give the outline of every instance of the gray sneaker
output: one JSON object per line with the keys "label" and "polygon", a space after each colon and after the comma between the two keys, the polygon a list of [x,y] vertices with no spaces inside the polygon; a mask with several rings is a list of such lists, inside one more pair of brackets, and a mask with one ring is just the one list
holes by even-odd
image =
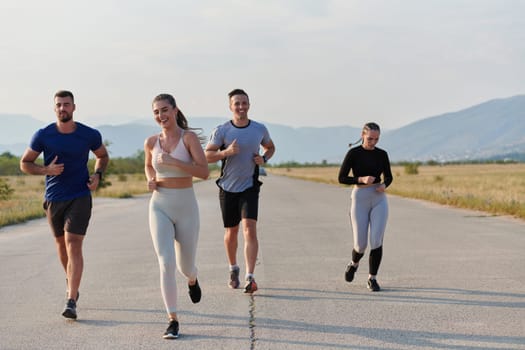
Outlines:
{"label": "gray sneaker", "polygon": [[66,304],[65,308],[62,314],[65,318],[72,319],[77,319],[76,304],[76,303],[74,299],[69,299]]}
{"label": "gray sneaker", "polygon": [[239,275],[239,267],[237,267],[230,271],[230,279],[228,283],[229,287],[233,289],[235,289],[239,288],[240,284]]}

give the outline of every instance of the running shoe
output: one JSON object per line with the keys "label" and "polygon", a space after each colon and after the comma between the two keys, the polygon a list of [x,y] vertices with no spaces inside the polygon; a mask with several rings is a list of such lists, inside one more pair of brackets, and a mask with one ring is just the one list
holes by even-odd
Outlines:
{"label": "running shoe", "polygon": [[380,287],[376,279],[368,279],[367,287],[371,290],[371,291],[376,292],[380,291]]}
{"label": "running shoe", "polygon": [[248,277],[247,280],[247,282],[244,288],[244,293],[252,293],[258,290],[257,283],[256,283],[254,278],[252,277]]}
{"label": "running shoe", "polygon": [[174,320],[173,320],[171,321],[170,321],[169,325],[165,332],[163,336],[164,339],[177,339],[179,336],[179,325],[178,321]]}
{"label": "running shoe", "polygon": [[189,291],[188,291],[190,298],[193,303],[197,303],[201,300],[201,296],[202,292],[197,279],[196,278],[196,283],[193,285],[189,285],[188,283],[188,287]]}
{"label": "running shoe", "polygon": [[65,318],[72,319],[77,319],[76,304],[76,303],[74,299],[68,299],[64,310],[62,314]]}
{"label": "running shoe", "polygon": [[355,272],[356,272],[358,268],[359,267],[351,264],[349,264],[346,269],[345,274],[345,279],[348,283],[349,282],[353,281]]}
{"label": "running shoe", "polygon": [[239,288],[240,284],[239,275],[239,267],[235,267],[234,269],[230,271],[230,279],[228,283],[229,287],[233,289],[235,289]]}

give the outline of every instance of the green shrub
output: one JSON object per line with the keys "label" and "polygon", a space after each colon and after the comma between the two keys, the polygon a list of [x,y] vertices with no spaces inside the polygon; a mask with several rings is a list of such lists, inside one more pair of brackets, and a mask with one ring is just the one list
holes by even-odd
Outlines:
{"label": "green shrub", "polygon": [[9,183],[4,179],[2,178],[0,178],[0,200],[6,200],[10,199],[13,193],[14,193],[14,189],[10,187]]}
{"label": "green shrub", "polygon": [[419,173],[418,167],[419,169],[419,164],[417,163],[408,163],[404,165],[404,169],[405,173],[411,175],[415,175]]}

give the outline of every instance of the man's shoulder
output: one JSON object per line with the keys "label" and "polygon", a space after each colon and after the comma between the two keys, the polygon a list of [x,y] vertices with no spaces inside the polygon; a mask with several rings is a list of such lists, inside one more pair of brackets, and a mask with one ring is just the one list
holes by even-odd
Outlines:
{"label": "man's shoulder", "polygon": [[56,123],[51,123],[41,128],[36,131],[36,135],[47,135],[55,133],[58,133],[58,131],[56,127]]}
{"label": "man's shoulder", "polygon": [[251,119],[250,120],[250,124],[256,126],[260,127],[261,126],[265,127],[264,123]]}
{"label": "man's shoulder", "polygon": [[230,120],[228,120],[216,126],[218,127],[215,128],[228,128],[233,126],[232,121]]}
{"label": "man's shoulder", "polygon": [[262,134],[268,133],[268,129],[267,129],[266,125],[261,122],[256,121],[252,119],[250,119],[250,123],[249,126],[255,130],[257,130],[258,133],[264,133]]}
{"label": "man's shoulder", "polygon": [[93,127],[87,125],[83,123],[76,121],[75,123],[77,127],[77,128],[85,130],[95,130],[95,131],[97,130]]}
{"label": "man's shoulder", "polygon": [[100,133],[98,130],[85,124],[79,122],[75,122],[77,126],[77,131],[78,131],[85,134],[99,135]]}

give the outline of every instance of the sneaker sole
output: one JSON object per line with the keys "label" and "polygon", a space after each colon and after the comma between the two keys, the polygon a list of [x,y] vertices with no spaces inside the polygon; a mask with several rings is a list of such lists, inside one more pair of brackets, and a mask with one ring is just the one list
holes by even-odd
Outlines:
{"label": "sneaker sole", "polygon": [[177,334],[178,335],[168,334],[167,335],[163,335],[163,338],[166,339],[176,339],[180,336]]}
{"label": "sneaker sole", "polygon": [[[245,288],[244,291],[244,293],[249,294],[251,294],[257,291],[258,289],[257,285],[255,283],[255,286],[250,288],[249,289]],[[253,284],[251,285],[253,286]]]}
{"label": "sneaker sole", "polygon": [[234,285],[230,283],[232,282],[228,283],[228,287],[231,289],[238,289],[240,285],[240,282],[235,285]]}
{"label": "sneaker sole", "polygon": [[63,318],[64,317],[70,319],[77,319],[77,314],[72,311],[73,310],[67,309],[62,313]]}
{"label": "sneaker sole", "polygon": [[[189,291],[188,291],[190,298],[190,299],[194,304],[199,303],[202,297],[202,289],[201,291],[200,286],[197,281],[196,285],[193,286],[189,286],[188,284]],[[195,293],[198,293],[198,295],[193,294]]]}

